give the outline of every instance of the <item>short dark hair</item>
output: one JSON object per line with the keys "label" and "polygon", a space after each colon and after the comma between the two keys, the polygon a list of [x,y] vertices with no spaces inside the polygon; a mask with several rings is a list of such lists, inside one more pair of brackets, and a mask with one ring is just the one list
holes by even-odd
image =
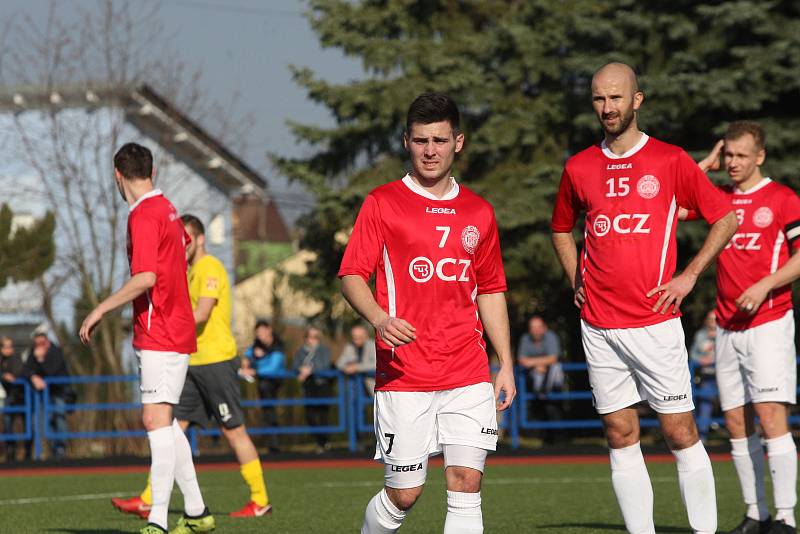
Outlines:
{"label": "short dark hair", "polygon": [[766,138],[766,133],[761,125],[755,121],[741,120],[730,123],[724,136],[725,140],[735,140],[749,134],[754,138],[757,148],[760,150],[765,148]]}
{"label": "short dark hair", "polygon": [[181,220],[184,226],[188,226],[193,230],[196,235],[205,235],[205,231],[203,223],[201,222],[199,218],[191,214],[185,214],[181,216]]}
{"label": "short dark hair", "polygon": [[126,179],[152,179],[153,159],[151,151],[147,148],[136,143],[131,142],[124,145],[118,150],[114,157],[114,165],[116,170]]}
{"label": "short dark hair", "polygon": [[449,122],[454,134],[458,134],[460,130],[460,114],[457,106],[454,100],[444,93],[434,92],[426,92],[421,94],[413,101],[408,110],[406,122],[406,135],[410,135],[412,125],[415,123],[422,124],[428,124],[445,121]]}
{"label": "short dark hair", "polygon": [[271,322],[265,319],[260,319],[258,320],[257,320],[255,325],[255,329],[257,329],[261,327],[270,327],[271,329]]}

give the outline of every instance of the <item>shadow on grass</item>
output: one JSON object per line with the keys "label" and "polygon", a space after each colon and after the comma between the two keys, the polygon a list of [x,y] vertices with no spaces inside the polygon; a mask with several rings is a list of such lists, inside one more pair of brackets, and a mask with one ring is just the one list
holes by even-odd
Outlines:
{"label": "shadow on grass", "polygon": [[56,528],[54,529],[47,529],[47,532],[52,532],[60,534],[130,534],[131,530],[106,529],[66,528]]}
{"label": "shadow on grass", "polygon": [[[624,524],[592,523],[567,523],[544,525],[540,525],[533,527],[536,530],[554,530],[570,528],[581,528],[613,531],[622,532],[626,531]],[[690,529],[671,526],[660,526],[656,525],[656,531],[660,533],[676,533],[685,534],[690,532]]]}

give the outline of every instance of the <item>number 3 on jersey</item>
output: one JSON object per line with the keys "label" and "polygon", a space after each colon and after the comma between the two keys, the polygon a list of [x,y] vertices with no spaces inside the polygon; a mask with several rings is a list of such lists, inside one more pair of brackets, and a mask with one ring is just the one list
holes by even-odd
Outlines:
{"label": "number 3 on jersey", "polygon": [[629,177],[620,177],[618,178],[611,178],[606,181],[608,187],[608,191],[605,196],[608,197],[621,197],[626,196],[630,193]]}

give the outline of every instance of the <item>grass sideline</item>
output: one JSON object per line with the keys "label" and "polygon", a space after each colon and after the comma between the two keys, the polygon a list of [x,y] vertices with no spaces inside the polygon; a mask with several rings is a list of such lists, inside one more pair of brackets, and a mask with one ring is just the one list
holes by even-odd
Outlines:
{"label": "grass sideline", "polygon": [[[227,513],[243,505],[249,495],[237,470],[203,470],[198,475],[207,503],[217,518],[217,532],[289,534],[302,533],[357,533],[360,528],[364,506],[382,484],[382,469],[375,467],[307,467],[266,469],[267,486],[276,512],[270,517],[251,519],[227,518]],[[608,465],[567,462],[542,465],[492,465],[490,460],[482,493],[485,533],[509,534],[527,532],[577,534],[625,532],[611,486]],[[135,517],[122,514],[110,507],[111,496],[128,496],[137,494],[145,480],[144,472],[122,472],[115,474],[92,474],[0,476],[0,530],[13,533],[112,534],[137,532],[144,523]],[[680,499],[675,464],[654,462],[649,465],[655,494],[656,527],[659,533],[686,533],[690,531]],[[431,468],[424,494],[400,531],[405,534],[425,534],[441,532],[446,509],[444,479],[440,465]],[[731,462],[714,462],[720,530],[730,529],[737,524],[742,514],[738,484]],[[170,526],[174,526],[181,508],[181,499],[177,491],[173,496]]]}

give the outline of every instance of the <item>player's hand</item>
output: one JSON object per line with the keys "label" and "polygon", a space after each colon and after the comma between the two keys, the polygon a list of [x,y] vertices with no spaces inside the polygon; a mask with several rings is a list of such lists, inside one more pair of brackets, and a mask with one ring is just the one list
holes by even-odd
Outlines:
{"label": "player's hand", "polygon": [[704,159],[698,162],[698,166],[705,172],[720,170],[720,155],[724,145],[724,140],[718,140],[714,147]]}
{"label": "player's hand", "polygon": [[82,342],[88,345],[94,329],[101,320],[103,315],[96,307],[85,319],[79,330],[79,336]]}
{"label": "player's hand", "polygon": [[[501,367],[495,378],[494,391],[496,402],[496,407],[497,411],[504,411],[510,407],[516,395],[516,389],[513,370],[512,366],[509,365]],[[504,397],[501,401],[501,392],[504,393]]]}
{"label": "player's hand", "polygon": [[758,310],[767,296],[770,290],[770,288],[758,282],[748,288],[736,299],[735,303],[740,310],[750,315],[754,315]]}
{"label": "player's hand", "polygon": [[652,308],[652,312],[660,312],[663,316],[672,306],[672,314],[678,313],[681,304],[683,300],[693,288],[696,282],[696,277],[687,273],[682,273],[672,279],[668,282],[650,290],[646,295],[648,299],[659,293],[660,295],[656,303]]}
{"label": "player's hand", "polygon": [[416,329],[409,323],[403,319],[388,316],[377,324],[376,329],[378,336],[388,345],[393,348],[410,343],[416,339]]}
{"label": "player's hand", "polygon": [[575,291],[574,296],[574,303],[577,308],[581,309],[585,302],[586,298],[584,286],[580,285]]}

